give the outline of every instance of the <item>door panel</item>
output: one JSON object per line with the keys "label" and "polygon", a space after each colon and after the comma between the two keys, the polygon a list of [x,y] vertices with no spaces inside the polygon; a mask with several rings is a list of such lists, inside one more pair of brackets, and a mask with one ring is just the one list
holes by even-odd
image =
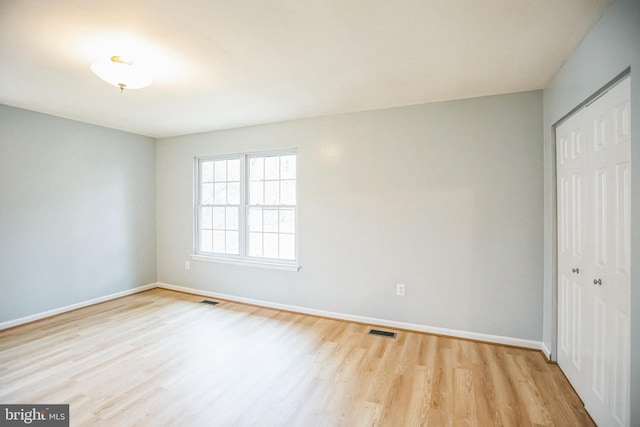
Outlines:
{"label": "door panel", "polygon": [[621,144],[630,142],[630,118],[629,103],[628,99],[619,103],[614,109],[614,144]]}
{"label": "door panel", "polygon": [[607,331],[606,327],[607,321],[606,303],[600,298],[596,297],[594,302],[593,321],[594,340],[593,353],[593,368],[591,386],[592,390],[602,403],[604,402],[605,390],[605,383],[607,376],[606,368],[607,366],[606,354],[607,346]]}
{"label": "door panel", "polygon": [[571,360],[578,374],[581,374],[582,362],[582,347],[581,343],[583,334],[582,331],[582,286],[576,279],[572,283],[572,292],[570,309],[571,323],[570,331],[571,337]]}
{"label": "door panel", "polygon": [[607,240],[608,236],[607,229],[608,224],[607,217],[607,170],[603,168],[595,171],[592,185],[594,197],[593,227],[595,240],[594,243],[595,260],[598,265],[603,268],[607,268]]}
{"label": "door panel", "polygon": [[581,259],[583,250],[582,251],[583,243],[583,215],[582,208],[584,203],[583,198],[583,177],[579,174],[574,174],[572,177],[572,192],[573,200],[572,202],[573,214],[571,218],[572,223],[572,239],[573,237],[572,245],[573,255],[577,258]]}
{"label": "door panel", "polygon": [[625,276],[629,276],[630,272],[630,238],[631,234],[630,219],[630,212],[631,210],[629,205],[631,197],[630,188],[631,171],[629,162],[624,162],[617,165],[615,173],[616,177],[615,194],[615,203],[614,207],[615,211],[615,244],[616,272]]}
{"label": "door panel", "polygon": [[570,283],[566,275],[562,274],[559,279],[558,317],[558,330],[559,350],[563,361],[562,363],[564,366],[566,358],[570,351],[569,340],[569,333],[570,329],[569,324],[569,317],[568,313],[569,309],[569,298],[568,294],[570,287]]}
{"label": "door panel", "polygon": [[613,336],[612,349],[613,352],[612,359],[611,409],[611,413],[617,424],[623,426],[628,424],[629,401],[627,391],[630,385],[629,380],[630,373],[629,348],[630,339],[629,330],[630,320],[628,315],[617,310],[614,311],[612,338]]}
{"label": "door panel", "polygon": [[563,176],[558,178],[558,203],[557,201],[558,209],[558,249],[561,255],[565,255],[569,250],[569,229],[570,225],[569,220],[569,206],[570,204],[568,198],[571,193],[569,186],[569,180],[567,177]]}

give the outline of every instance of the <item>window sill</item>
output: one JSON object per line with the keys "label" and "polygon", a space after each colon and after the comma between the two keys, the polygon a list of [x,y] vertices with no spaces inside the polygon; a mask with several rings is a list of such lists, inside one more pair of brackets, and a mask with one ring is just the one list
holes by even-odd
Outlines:
{"label": "window sill", "polygon": [[274,269],[288,271],[294,271],[296,272],[300,270],[301,266],[294,264],[281,264],[270,262],[264,262],[242,259],[232,259],[223,257],[207,256],[192,254],[191,258],[196,261],[201,261],[225,264],[246,266],[270,269]]}

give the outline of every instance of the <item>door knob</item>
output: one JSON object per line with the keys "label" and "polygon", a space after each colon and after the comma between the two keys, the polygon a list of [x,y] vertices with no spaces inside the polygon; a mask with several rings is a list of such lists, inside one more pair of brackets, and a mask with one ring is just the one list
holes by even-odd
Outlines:
{"label": "door knob", "polygon": [[602,285],[602,283],[601,279],[594,279],[593,283],[597,285]]}
{"label": "door knob", "polygon": [[579,268],[572,268],[572,272],[578,274],[579,274]]}

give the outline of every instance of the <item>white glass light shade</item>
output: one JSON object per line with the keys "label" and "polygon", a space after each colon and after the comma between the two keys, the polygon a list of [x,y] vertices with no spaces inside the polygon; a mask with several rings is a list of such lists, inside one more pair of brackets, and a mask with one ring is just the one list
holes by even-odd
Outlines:
{"label": "white glass light shade", "polygon": [[109,60],[97,62],[92,65],[91,69],[98,77],[107,82],[122,89],[136,89],[146,87],[152,83],[152,79],[144,68],[137,66],[130,62],[122,61],[119,57],[115,56]]}

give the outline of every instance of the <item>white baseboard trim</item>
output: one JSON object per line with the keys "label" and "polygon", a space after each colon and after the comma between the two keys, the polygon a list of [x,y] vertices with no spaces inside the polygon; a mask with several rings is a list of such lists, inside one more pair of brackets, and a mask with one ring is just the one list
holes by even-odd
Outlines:
{"label": "white baseboard trim", "polygon": [[214,292],[164,283],[155,284],[160,288],[221,299],[293,312],[361,323],[400,329],[468,339],[485,342],[538,350],[542,350],[543,346],[542,342],[459,330],[435,327],[418,324],[401,322],[390,320],[333,312],[285,304],[276,303]]}
{"label": "white baseboard trim", "polygon": [[84,301],[66,306],[38,313],[20,318],[0,323],[0,330],[2,330],[56,315],[88,306],[111,300],[125,296],[145,291],[158,287],[158,283],[152,283],[112,294]]}
{"label": "white baseboard trim", "polygon": [[542,342],[502,336],[416,324],[322,310],[243,297],[157,282],[89,300],[24,317],[0,323],[0,330],[6,329],[81,308],[133,294],[156,288],[160,288],[210,297],[287,311],[361,323],[399,329],[421,332],[498,344],[541,350],[549,360],[551,353],[546,345]]}

